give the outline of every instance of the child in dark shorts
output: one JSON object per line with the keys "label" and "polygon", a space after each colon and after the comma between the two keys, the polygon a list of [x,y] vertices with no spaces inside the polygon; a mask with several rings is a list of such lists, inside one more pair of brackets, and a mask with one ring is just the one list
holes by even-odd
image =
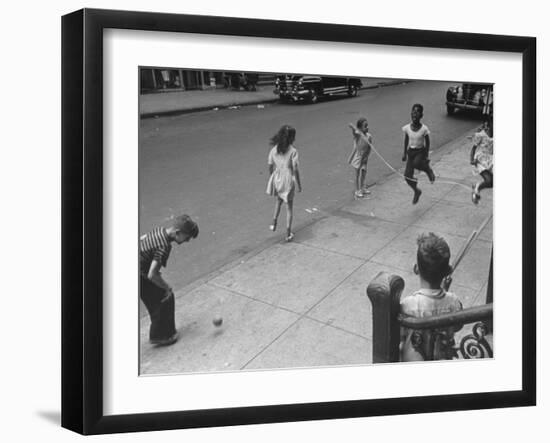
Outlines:
{"label": "child in dark shorts", "polygon": [[171,244],[175,241],[178,245],[197,237],[199,232],[198,225],[187,215],[182,215],[175,218],[167,228],[159,227],[140,237],[140,297],[147,308],[151,321],[149,336],[152,345],[169,345],[175,343],[179,337],[175,327],[174,313],[175,309],[174,295],[171,287],[163,278],[161,274],[161,268],[166,266],[171,249]]}
{"label": "child in dark shorts", "polygon": [[412,106],[411,115],[411,123],[402,127],[404,134],[404,152],[402,160],[407,161],[404,174],[407,184],[414,190],[413,204],[417,203],[422,192],[417,185],[417,180],[414,176],[414,170],[416,169],[426,173],[431,183],[435,182],[435,176],[433,171],[430,166],[429,153],[430,145],[429,128],[420,122],[423,116],[423,106],[417,103]]}

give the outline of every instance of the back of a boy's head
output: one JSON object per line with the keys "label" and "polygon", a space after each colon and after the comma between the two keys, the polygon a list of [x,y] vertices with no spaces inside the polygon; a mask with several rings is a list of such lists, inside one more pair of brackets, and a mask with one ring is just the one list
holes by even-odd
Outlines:
{"label": "back of a boy's head", "polygon": [[181,232],[188,235],[192,238],[196,238],[199,233],[199,229],[197,223],[192,220],[190,216],[184,214],[176,217],[172,223],[172,227]]}
{"label": "back of a boy's head", "polygon": [[417,263],[420,276],[429,282],[437,285],[449,274],[451,269],[449,265],[450,257],[450,248],[446,241],[442,238],[433,233],[419,235],[417,242],[418,247],[417,254]]}

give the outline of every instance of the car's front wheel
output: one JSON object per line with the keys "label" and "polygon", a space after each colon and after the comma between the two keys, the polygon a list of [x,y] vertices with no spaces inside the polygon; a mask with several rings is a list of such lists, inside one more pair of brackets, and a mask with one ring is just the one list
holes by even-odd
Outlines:
{"label": "car's front wheel", "polygon": [[317,91],[311,91],[310,100],[311,103],[313,104],[318,102],[318,96],[316,92]]}
{"label": "car's front wheel", "polygon": [[357,86],[350,86],[348,90],[348,96],[351,97],[356,97],[358,94],[358,90]]}
{"label": "car's front wheel", "polygon": [[455,107],[454,107],[450,105],[446,105],[447,110],[447,114],[449,115],[453,115],[455,112]]}

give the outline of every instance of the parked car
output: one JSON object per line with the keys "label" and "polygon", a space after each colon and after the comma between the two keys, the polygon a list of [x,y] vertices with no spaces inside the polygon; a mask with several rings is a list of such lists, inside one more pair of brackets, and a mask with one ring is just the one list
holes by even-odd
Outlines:
{"label": "parked car", "polygon": [[446,101],[447,113],[450,115],[454,114],[456,110],[469,110],[485,114],[492,115],[493,107],[493,85],[485,83],[464,83],[460,85],[449,87],[446,94]]}
{"label": "parked car", "polygon": [[337,94],[346,94],[351,97],[357,96],[358,90],[362,87],[362,83],[359,78],[347,77],[327,77],[307,75],[300,75],[287,74],[285,75],[277,76],[274,93],[279,95],[281,101],[292,101],[297,102],[302,100],[306,100],[312,103],[317,102],[319,98]]}

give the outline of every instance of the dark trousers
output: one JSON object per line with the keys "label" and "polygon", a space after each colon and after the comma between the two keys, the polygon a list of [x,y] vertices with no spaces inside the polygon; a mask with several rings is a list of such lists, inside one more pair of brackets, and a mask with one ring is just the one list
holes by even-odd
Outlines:
{"label": "dark trousers", "polygon": [[161,340],[169,338],[176,332],[175,323],[175,305],[173,293],[168,296],[164,290],[154,284],[146,278],[140,276],[140,297],[147,309],[151,320],[149,335],[150,340]]}
{"label": "dark trousers", "polygon": [[493,173],[487,170],[483,170],[480,174],[482,176],[483,180],[478,186],[478,191],[479,191],[486,188],[493,188]]}
{"label": "dark trousers", "polygon": [[425,172],[429,177],[433,172],[429,164],[430,162],[428,158],[428,151],[425,147],[421,149],[407,149],[407,161],[404,174],[407,184],[413,189],[417,189],[417,181],[414,177],[414,170],[416,169]]}

